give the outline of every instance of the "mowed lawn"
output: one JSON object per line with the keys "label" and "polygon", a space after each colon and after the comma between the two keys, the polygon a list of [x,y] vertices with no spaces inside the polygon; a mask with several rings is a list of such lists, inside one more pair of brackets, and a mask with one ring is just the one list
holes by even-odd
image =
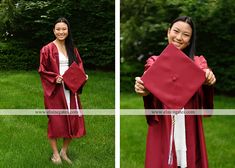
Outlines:
{"label": "mowed lawn", "polygon": [[[52,153],[47,138],[47,116],[25,116],[21,115],[15,116],[8,116],[0,115],[0,167],[9,168],[15,167],[20,168],[48,168],[53,167],[100,168],[111,168],[115,167],[115,119],[114,115],[106,116],[95,116],[89,115],[85,116],[85,123],[87,132],[86,136],[80,139],[75,139],[71,144],[69,150],[69,155],[75,164],[71,166],[65,163],[61,165],[56,166],[51,163],[50,158]],[[23,71],[8,71],[4,72],[0,72],[0,109],[43,109],[43,95],[40,78],[36,71],[31,71],[27,72]],[[81,97],[83,108],[88,109],[114,109],[115,105],[115,94],[114,73],[112,72],[88,71],[89,79],[84,88]],[[60,148],[63,141],[59,140],[58,143]]]}
{"label": "mowed lawn", "polygon": [[[235,158],[234,160],[235,152],[235,116],[213,116],[204,118],[204,128],[207,148],[209,163],[209,168],[230,168],[234,167],[235,163]],[[121,138],[121,151],[120,157],[121,159],[121,168],[131,167],[134,168],[142,168],[144,167],[147,126],[145,116],[126,116],[124,115],[120,117],[120,124],[121,130],[120,134]],[[122,109],[143,109],[143,102],[142,98],[134,93],[120,93],[121,100],[120,104]],[[215,108],[222,109],[235,109],[235,97],[215,96]]]}

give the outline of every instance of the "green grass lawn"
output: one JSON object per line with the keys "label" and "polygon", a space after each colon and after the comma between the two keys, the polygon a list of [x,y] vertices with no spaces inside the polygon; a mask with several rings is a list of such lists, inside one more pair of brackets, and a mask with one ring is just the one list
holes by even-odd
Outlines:
{"label": "green grass lawn", "polygon": [[[115,167],[115,116],[85,116],[85,123],[87,132],[86,136],[80,139],[75,139],[71,144],[69,150],[69,154],[74,163],[72,166],[65,164],[58,166],[53,165],[49,160],[52,154],[47,137],[47,116],[2,116],[0,118],[0,167],[9,168],[15,167],[24,168],[29,168],[33,167],[38,168],[62,167],[97,168],[111,168]],[[10,72],[0,72],[0,88],[0,109],[6,109],[44,109],[41,83],[37,71],[24,72],[8,71]],[[90,109],[113,109],[115,104],[114,73],[110,72],[100,72],[88,71],[89,80],[83,90],[81,97],[83,108]],[[61,147],[62,141],[59,140],[58,146]]]}
{"label": "green grass lawn", "polygon": [[[0,93],[0,107],[1,109],[5,108],[10,109],[8,108],[15,109],[36,109],[34,108],[40,109],[44,109],[43,100],[43,93],[40,79],[39,74],[35,71],[23,72],[25,71],[19,72],[15,71],[8,71],[4,72],[0,72],[0,88],[1,86]],[[89,78],[86,84],[83,89],[83,93],[80,95],[83,108],[88,109],[103,109],[101,108],[109,109],[113,109],[115,106],[115,88],[114,73],[110,72],[102,72],[88,71]]]}
{"label": "green grass lawn", "polygon": [[[234,128],[235,120],[235,116],[211,116],[213,117],[204,118],[204,128],[207,148],[209,163],[210,168],[230,168],[234,167],[235,163],[235,126]],[[121,131],[120,129],[121,143],[121,152],[120,156],[121,160],[121,167],[124,168],[128,167],[137,168],[144,168],[145,152],[146,139],[147,129],[147,124],[144,116],[126,116],[122,115],[120,119],[120,123]],[[122,109],[143,109],[143,102],[142,98],[134,93],[121,93],[121,100],[120,105]],[[229,97],[219,96],[215,96],[215,108],[223,109],[228,108],[230,109],[235,108],[235,98]]]}

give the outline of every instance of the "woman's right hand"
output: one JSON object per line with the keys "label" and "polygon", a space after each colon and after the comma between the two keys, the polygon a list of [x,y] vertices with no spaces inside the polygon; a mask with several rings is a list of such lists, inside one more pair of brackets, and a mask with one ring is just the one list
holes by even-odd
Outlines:
{"label": "woman's right hand", "polygon": [[141,96],[147,96],[150,92],[144,87],[144,83],[143,82],[140,78],[141,77],[136,77],[135,80],[136,80],[135,83],[135,92]]}

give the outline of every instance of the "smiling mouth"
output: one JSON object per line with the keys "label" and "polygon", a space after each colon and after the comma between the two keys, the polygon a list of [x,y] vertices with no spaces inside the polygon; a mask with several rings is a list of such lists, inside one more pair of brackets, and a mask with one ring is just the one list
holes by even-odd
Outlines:
{"label": "smiling mouth", "polygon": [[176,44],[181,45],[181,43],[176,41],[172,41]]}
{"label": "smiling mouth", "polygon": [[177,47],[181,46],[182,44],[178,42],[175,42],[174,40],[173,44]]}

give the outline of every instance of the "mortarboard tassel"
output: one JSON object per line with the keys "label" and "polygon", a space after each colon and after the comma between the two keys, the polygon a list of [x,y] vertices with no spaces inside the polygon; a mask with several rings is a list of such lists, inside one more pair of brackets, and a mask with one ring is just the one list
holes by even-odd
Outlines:
{"label": "mortarboard tassel", "polygon": [[174,115],[171,115],[172,122],[171,127],[170,142],[170,146],[168,160],[168,165],[172,165],[173,163],[173,154],[172,150],[173,142],[174,131],[175,117]]}

